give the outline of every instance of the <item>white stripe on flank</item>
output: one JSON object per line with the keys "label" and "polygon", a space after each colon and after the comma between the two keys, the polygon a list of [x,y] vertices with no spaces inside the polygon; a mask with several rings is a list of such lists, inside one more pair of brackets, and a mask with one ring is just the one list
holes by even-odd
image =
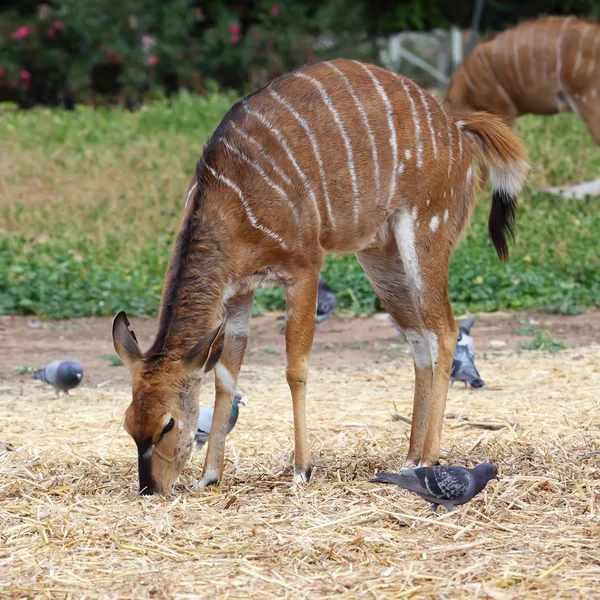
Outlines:
{"label": "white stripe on flank", "polygon": [[458,160],[459,166],[462,161],[462,140],[463,134],[460,128],[457,125],[457,133],[459,149],[459,156]]}
{"label": "white stripe on flank", "polygon": [[209,166],[208,169],[215,178],[223,183],[235,192],[239,198],[245,210],[249,220],[252,225],[253,226],[272,238],[279,242],[282,247],[286,250],[287,246],[281,236],[272,231],[258,222],[242,192],[238,186],[235,183],[225,176],[217,172]]}
{"label": "white stripe on flank", "polygon": [[425,111],[428,124],[431,136],[434,155],[434,158],[437,160],[438,155],[437,142],[436,142],[432,119],[427,100],[423,91],[421,88],[418,88],[420,100]]}
{"label": "white stripe on flank", "polygon": [[298,223],[299,219],[298,211],[284,190],[270,178],[264,170],[247,156],[229,143],[225,138],[223,142],[226,148],[231,152],[240,158],[261,175],[266,184],[274,190],[284,201],[288,205],[294,216],[296,223]]}
{"label": "white stripe on flank", "polygon": [[411,111],[415,128],[415,134],[417,158],[416,164],[418,168],[422,166],[422,156],[423,152],[421,142],[421,126],[417,109],[405,79],[401,79],[401,84],[411,104]]}
{"label": "white stripe on flank", "polygon": [[354,218],[356,224],[358,220],[360,205],[360,199],[359,195],[358,182],[354,166],[354,158],[352,146],[340,114],[336,108],[326,90],[320,81],[313,77],[304,73],[300,72],[295,75],[296,77],[304,79],[313,84],[318,90],[325,105],[332,115],[340,131],[346,151],[347,157],[348,167],[350,174],[354,197]]}
{"label": "white stripe on flank", "polygon": [[343,80],[360,114],[369,139],[373,159],[376,193],[376,199],[379,200],[380,188],[380,176],[379,171],[378,156],[375,139],[371,129],[367,114],[362,104],[357,96],[353,87],[349,79],[337,66],[330,62],[323,63],[337,72]]}
{"label": "white stripe on flank", "polygon": [[446,114],[446,119],[448,127],[449,145],[448,143],[449,152],[448,175],[449,177],[452,171],[453,153],[453,142],[454,144],[452,131],[453,121],[447,117],[449,116]]}
{"label": "white stripe on flank", "polygon": [[305,186],[314,205],[317,221],[320,227],[321,222],[320,213],[316,197],[314,192],[307,177],[298,164],[286,140],[280,132],[260,113],[253,110],[246,106],[245,107],[246,113],[253,116],[271,132],[283,148],[301,180]]}
{"label": "white stripe on flank", "polygon": [[280,104],[289,111],[292,116],[297,120],[306,133],[310,141],[318,166],[326,204],[329,219],[332,227],[335,227],[335,221],[329,196],[327,182],[318,144],[316,139],[309,125],[306,121],[291,105],[288,101],[283,98],[273,90],[269,89],[271,96]]}
{"label": "white stripe on flank", "polygon": [[591,76],[594,70],[596,62],[596,48],[599,38],[600,40],[600,35],[597,34],[595,37],[592,52],[592,60],[588,68],[587,75],[588,77]]}
{"label": "white stripe on flank", "polygon": [[[548,76],[548,69],[547,60],[548,52],[542,51],[543,60],[543,64],[542,81],[545,82]],[[546,42],[547,32],[550,22],[548,21],[544,30],[544,34],[541,47],[544,48],[545,40]]]}
{"label": "white stripe on flank", "polygon": [[193,185],[188,192],[186,199],[184,210],[186,209],[190,199],[191,195],[196,188],[198,184],[197,180]]}
{"label": "white stripe on flank", "polygon": [[582,58],[583,49],[583,45],[585,38],[586,30],[590,27],[589,23],[584,26],[580,36],[580,41],[577,55],[575,63],[573,70],[573,75],[576,75],[580,65]]}
{"label": "white stripe on flank", "polygon": [[234,130],[238,132],[242,138],[255,146],[277,174],[289,185],[293,184],[292,183],[288,176],[285,173],[272,158],[268,154],[265,150],[262,145],[251,136],[242,130],[236,125],[235,121],[231,121],[231,126]]}
{"label": "white stripe on flank", "polygon": [[412,215],[407,208],[403,207],[397,213],[397,219],[394,229],[394,233],[404,266],[407,278],[413,287],[417,298],[420,296],[423,284],[421,276],[417,250],[415,240],[415,226],[416,214]]}
{"label": "white stripe on flank", "polygon": [[572,17],[567,17],[562,24],[557,42],[556,50],[557,54],[557,61],[556,65],[558,85],[562,85],[561,77],[562,63],[562,45],[564,30],[568,24]]}
{"label": "white stripe on flank", "polygon": [[535,72],[534,65],[535,67],[534,58],[534,49],[535,43],[536,25],[531,27],[532,32],[531,39],[529,56],[530,58],[530,68],[531,82],[535,81]]}
{"label": "white stripe on flank", "polygon": [[513,56],[515,62],[515,66],[517,75],[517,79],[521,90],[524,90],[524,84],[521,71],[520,59],[519,50],[518,52],[520,46],[517,45],[517,36],[515,32],[513,32],[513,38],[512,42]]}
{"label": "white stripe on flank", "polygon": [[364,64],[357,61],[352,61],[364,69],[370,77],[378,93],[385,105],[388,125],[390,132],[390,138],[389,140],[392,152],[393,166],[391,173],[390,188],[388,199],[386,205],[387,209],[395,196],[396,188],[396,176],[398,165],[398,158],[397,137],[393,117],[392,107],[389,99],[383,87],[370,68]]}

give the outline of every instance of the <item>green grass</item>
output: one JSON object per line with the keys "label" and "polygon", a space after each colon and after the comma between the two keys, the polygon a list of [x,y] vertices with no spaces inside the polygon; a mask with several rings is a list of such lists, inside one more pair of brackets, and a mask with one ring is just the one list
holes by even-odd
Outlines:
{"label": "green grass", "polygon": [[532,336],[533,339],[527,342],[521,342],[517,343],[516,348],[518,350],[540,350],[550,352],[559,352],[567,347],[565,343],[558,339],[553,337],[551,333],[547,330],[536,329],[529,327],[525,327],[516,331],[517,335],[523,335]]}
{"label": "green grass", "polygon": [[[182,94],[176,101],[153,104],[134,114],[115,109],[65,111],[42,109],[20,113],[0,106],[0,312],[63,318],[113,314],[122,309],[132,314],[156,314],[173,236],[181,217],[186,190],[204,143],[235,99],[218,94],[203,98]],[[537,308],[560,312],[577,312],[600,303],[600,200],[565,200],[527,190],[523,195],[517,222],[517,244],[507,265],[499,262],[487,237],[487,218],[491,194],[482,194],[467,234],[453,256],[450,275],[450,292],[455,312]],[[535,186],[578,182],[597,177],[600,172],[600,153],[577,118],[569,114],[546,118],[523,118],[516,129],[526,142],[534,169],[530,181]],[[379,304],[354,256],[328,257],[323,273],[338,295],[340,307],[358,313],[371,313]],[[255,312],[284,307],[282,290],[263,290],[256,297]]]}

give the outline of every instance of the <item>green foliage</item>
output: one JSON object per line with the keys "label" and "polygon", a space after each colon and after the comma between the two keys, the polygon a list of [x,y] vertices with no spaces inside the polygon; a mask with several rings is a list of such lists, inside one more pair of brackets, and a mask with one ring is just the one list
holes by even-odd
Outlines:
{"label": "green foliage", "polygon": [[528,342],[519,342],[516,346],[517,350],[540,350],[550,352],[557,352],[566,348],[566,344],[563,342],[553,337],[549,331],[536,329],[526,328],[527,329],[531,329],[531,332],[519,334],[520,335],[532,335],[533,339]]}
{"label": "green foliage", "polygon": [[17,374],[23,375],[34,372],[37,369],[33,366],[29,365],[25,364],[26,365],[21,365],[17,367],[14,369]]}
{"label": "green foliage", "polygon": [[[135,113],[112,109],[93,110],[79,107],[74,111],[38,109],[24,113],[0,107],[0,163],[6,165],[0,207],[0,313],[31,314],[55,318],[114,314],[122,309],[134,315],[156,315],[173,238],[180,220],[187,185],[206,139],[233,102],[233,98],[213,93],[203,97],[182,93],[170,102],[156,102]],[[455,312],[538,309],[572,313],[600,304],[599,199],[567,200],[527,189],[517,214],[517,241],[508,264],[499,262],[486,234],[491,193],[482,194],[467,233],[454,254],[450,270],[450,294]],[[600,173],[600,153],[575,115],[563,115],[548,118],[530,117],[520,120],[517,133],[526,141],[534,168],[531,179],[535,186],[582,181]],[[339,309],[368,315],[381,307],[354,256],[328,257],[322,273],[338,296]],[[286,306],[282,289],[260,290],[255,301],[255,313]]]}
{"label": "green foliage", "polygon": [[118,355],[114,354],[102,354],[97,357],[108,362],[110,366],[121,366],[124,364],[123,362]]}

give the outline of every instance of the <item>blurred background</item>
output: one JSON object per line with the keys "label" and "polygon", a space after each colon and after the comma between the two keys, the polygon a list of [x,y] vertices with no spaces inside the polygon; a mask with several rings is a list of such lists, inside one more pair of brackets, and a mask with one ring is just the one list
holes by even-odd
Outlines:
{"label": "blurred background", "polygon": [[[0,6],[0,313],[59,318],[114,315],[121,308],[133,315],[156,315],[173,236],[180,221],[187,186],[202,147],[228,108],[243,94],[304,63],[339,56],[369,60],[404,74],[441,97],[452,75],[476,41],[540,14],[600,16],[600,0],[473,0],[377,0],[60,0],[41,4],[33,0],[11,0]],[[454,255],[450,278],[450,291],[455,313],[531,309],[573,314],[600,304],[600,268],[597,235],[600,225],[597,201],[568,202],[540,191],[550,185],[579,183],[600,173],[599,150],[575,114],[548,117],[526,116],[518,121],[516,132],[526,142],[534,168],[518,214],[517,246],[508,265],[500,264],[487,238],[488,195],[479,205],[467,235]],[[368,315],[381,308],[354,256],[328,258],[323,274],[337,295],[339,310]],[[281,290],[262,290],[257,296],[255,312],[284,308]]]}

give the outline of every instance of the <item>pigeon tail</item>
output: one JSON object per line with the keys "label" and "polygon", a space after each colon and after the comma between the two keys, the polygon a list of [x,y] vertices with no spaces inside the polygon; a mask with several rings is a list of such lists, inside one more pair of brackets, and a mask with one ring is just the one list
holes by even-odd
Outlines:
{"label": "pigeon tail", "polygon": [[45,367],[42,368],[37,370],[33,372],[33,378],[34,378],[45,383],[49,383],[46,378],[45,371]]}

